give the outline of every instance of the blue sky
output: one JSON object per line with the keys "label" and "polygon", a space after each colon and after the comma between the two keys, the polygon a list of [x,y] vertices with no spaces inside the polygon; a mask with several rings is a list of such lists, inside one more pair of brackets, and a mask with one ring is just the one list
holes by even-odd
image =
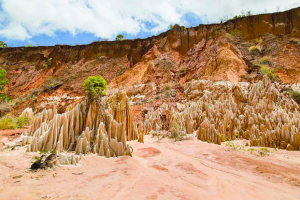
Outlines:
{"label": "blue sky", "polygon": [[36,46],[45,46],[59,44],[75,45],[78,44],[87,44],[102,38],[113,40],[119,34],[123,34],[127,39],[140,38],[145,38],[150,36],[159,34],[169,29],[170,24],[179,24],[187,27],[210,23],[217,23],[226,18],[230,18],[241,13],[249,10],[254,14],[269,12],[283,11],[299,5],[297,0],[282,1],[282,0],[207,0],[134,0],[79,0],[0,0],[0,40],[4,41],[11,47],[31,45]]}

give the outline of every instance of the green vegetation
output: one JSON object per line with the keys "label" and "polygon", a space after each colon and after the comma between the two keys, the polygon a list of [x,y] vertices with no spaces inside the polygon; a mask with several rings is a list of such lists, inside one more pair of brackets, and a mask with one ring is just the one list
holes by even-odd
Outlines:
{"label": "green vegetation", "polygon": [[30,125],[30,123],[31,119],[29,117],[25,116],[23,117],[21,116],[17,118],[16,123],[19,128],[23,128]]}
{"label": "green vegetation", "polygon": [[44,149],[42,150],[40,150],[39,153],[40,155],[45,154],[49,153],[48,152],[48,150]]}
{"label": "green vegetation", "polygon": [[118,41],[122,41],[126,39],[122,34],[118,34],[120,35],[117,35],[116,40]]}
{"label": "green vegetation", "polygon": [[237,145],[232,141],[228,141],[224,144],[226,144],[226,147],[230,147],[233,148],[231,149],[235,151],[239,150],[246,151],[245,149],[245,145],[244,144],[238,145]]}
{"label": "green vegetation", "polygon": [[272,63],[271,58],[267,56],[264,56],[264,57],[260,59],[260,64],[265,65],[271,65]]}
{"label": "green vegetation", "polygon": [[19,128],[25,128],[25,127],[30,125],[30,123],[31,119],[27,117],[21,117],[15,118],[10,116],[7,116],[0,118],[0,130],[14,129]]}
{"label": "green vegetation", "polygon": [[261,48],[258,46],[251,46],[249,49],[249,53],[253,55],[259,55],[257,54],[261,53]]}
{"label": "green vegetation", "polygon": [[255,38],[257,39],[253,39],[250,41],[256,45],[261,42],[260,38]]}
{"label": "green vegetation", "polygon": [[34,161],[33,163],[39,163],[40,161],[40,157],[39,156],[35,156],[33,157]]}
{"label": "green vegetation", "polygon": [[290,90],[289,93],[292,99],[294,99],[299,105],[300,103],[300,92],[298,91],[296,91]]}
{"label": "green vegetation", "polygon": [[251,13],[251,11],[244,12],[246,11],[242,10],[240,15],[237,15],[235,16],[231,19],[229,20],[238,19],[246,16],[250,16],[254,14]]}
{"label": "green vegetation", "polygon": [[32,44],[28,44],[24,47],[32,47]]}
{"label": "green vegetation", "polygon": [[235,39],[241,35],[242,33],[240,30],[236,29],[232,30],[230,30],[228,34],[227,32],[225,36],[227,37],[225,38],[231,39]]}
{"label": "green vegetation", "polygon": [[4,69],[0,69],[0,99],[1,101],[6,100],[8,99],[7,95],[1,92],[3,91],[5,86],[7,82],[6,75],[6,70]]}
{"label": "green vegetation", "polygon": [[255,153],[255,149],[254,148],[250,148],[246,151],[248,151],[252,154],[255,154],[254,151]]}
{"label": "green vegetation", "polygon": [[178,141],[187,140],[189,139],[186,134],[181,131],[180,132],[180,127],[177,122],[173,121],[171,127],[169,137],[170,139],[174,139],[174,141]]}
{"label": "green vegetation", "polygon": [[15,118],[9,117],[2,117],[0,120],[0,130],[13,129],[19,128],[18,127],[14,119]]}
{"label": "green vegetation", "polygon": [[181,78],[185,76],[187,73],[186,68],[184,67],[180,69],[179,75]]}
{"label": "green vegetation", "polygon": [[43,67],[46,68],[52,65],[52,58],[49,58],[46,63],[43,64]]}
{"label": "green vegetation", "polygon": [[288,41],[289,42],[293,44],[300,44],[300,39],[296,38],[289,38]]}
{"label": "green vegetation", "polygon": [[83,82],[83,87],[86,91],[87,94],[95,97],[97,96],[101,96],[106,94],[106,91],[108,87],[107,83],[103,77],[99,75],[95,76],[91,76]]}
{"label": "green vegetation", "polygon": [[[50,91],[54,90],[58,88],[62,85],[63,85],[63,82],[58,80],[50,80],[52,81],[48,84],[46,84],[42,90],[43,91]],[[39,92],[41,92],[41,90],[36,91]]]}
{"label": "green vegetation", "polygon": [[0,48],[4,48],[8,46],[7,45],[5,42],[1,41],[0,42]]}
{"label": "green vegetation", "polygon": [[260,71],[264,74],[268,75],[268,77],[272,80],[276,79],[275,78],[274,70],[270,68],[265,65],[261,65],[260,67]]}
{"label": "green vegetation", "polygon": [[54,149],[49,152],[52,154],[56,154],[56,151]]}
{"label": "green vegetation", "polygon": [[171,90],[171,86],[168,82],[167,85],[166,83],[164,89],[167,90]]}

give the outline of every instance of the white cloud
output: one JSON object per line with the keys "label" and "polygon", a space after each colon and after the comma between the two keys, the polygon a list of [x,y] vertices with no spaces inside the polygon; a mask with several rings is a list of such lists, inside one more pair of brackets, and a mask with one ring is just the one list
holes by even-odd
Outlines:
{"label": "white cloud", "polygon": [[[225,16],[240,14],[242,10],[246,11],[250,10],[254,13],[263,12],[265,8],[270,12],[276,11],[278,5],[283,10],[288,9],[299,0],[291,0],[284,2],[281,0],[204,0],[106,0],[25,0],[1,0],[2,13],[0,11],[0,36],[14,40],[24,40],[29,39],[33,36],[43,34],[54,36],[57,31],[65,31],[74,34],[81,32],[86,32],[91,33],[98,37],[107,38],[114,38],[116,34],[124,32],[134,35],[141,31],[148,31],[154,34],[166,30],[170,24],[180,23],[184,23],[182,17],[187,13],[193,13],[199,16],[205,22],[216,22]],[[144,22],[150,22],[158,25],[154,29],[148,30]]]}

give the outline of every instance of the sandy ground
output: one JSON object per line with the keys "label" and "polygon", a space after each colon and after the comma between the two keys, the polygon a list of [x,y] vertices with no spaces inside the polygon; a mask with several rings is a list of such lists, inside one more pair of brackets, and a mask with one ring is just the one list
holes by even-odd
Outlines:
{"label": "sandy ground", "polygon": [[[188,140],[177,142],[167,139],[160,141],[150,136],[145,136],[145,144],[141,144],[136,141],[129,142],[134,148],[133,157],[112,158],[108,159],[91,154],[83,157],[78,166],[62,166],[49,170],[34,172],[29,171],[33,156],[39,153],[25,153],[25,146],[14,150],[6,149],[0,151],[0,199],[134,199],[252,199],[300,199],[300,152],[290,152],[283,150],[276,151],[271,149],[267,156],[259,156],[251,154],[250,151],[236,150],[231,147],[210,144],[196,140],[193,136]],[[1,140],[12,146],[13,142],[8,142],[5,137]],[[18,137],[15,141],[20,140]]]}

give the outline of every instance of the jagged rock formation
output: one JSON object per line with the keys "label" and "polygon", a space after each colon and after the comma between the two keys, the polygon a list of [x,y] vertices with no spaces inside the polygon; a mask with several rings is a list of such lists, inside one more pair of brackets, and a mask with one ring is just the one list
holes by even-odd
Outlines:
{"label": "jagged rock formation", "polygon": [[23,144],[29,143],[27,150],[29,152],[33,152],[41,150],[54,150],[58,153],[65,151],[70,151],[74,150],[76,154],[86,154],[92,152],[101,156],[112,157],[116,156],[131,155],[132,148],[125,142],[138,139],[143,143],[143,133],[139,133],[136,125],[133,120],[128,98],[124,91],[118,91],[108,97],[103,98],[101,102],[93,101],[90,105],[88,114],[85,115],[87,101],[78,104],[72,109],[69,107],[67,112],[62,114],[55,114],[52,118],[52,115],[55,111],[44,110],[40,115],[35,118],[32,128],[23,138]]}
{"label": "jagged rock formation", "polygon": [[299,91],[300,93],[300,83],[295,83],[290,87],[295,91]]}
{"label": "jagged rock formation", "polygon": [[34,112],[33,112],[32,108],[27,108],[21,113],[20,117],[26,117],[33,120],[34,116]]}
{"label": "jagged rock formation", "polygon": [[[280,93],[281,85],[277,83],[272,83],[266,75],[263,80],[253,84],[245,83],[236,84],[231,82],[193,81],[185,84],[184,88],[185,90],[184,94],[187,102],[184,104],[178,104],[177,111],[172,107],[170,125],[167,129],[171,131],[179,131],[187,133],[191,133],[196,130],[197,139],[212,143],[219,144],[223,141],[239,138],[249,139],[252,146],[257,146],[286,148],[300,150],[300,119],[299,106],[286,94]],[[161,108],[148,113],[145,118],[145,128],[147,131],[152,130],[160,130],[162,126],[161,123]]]}

